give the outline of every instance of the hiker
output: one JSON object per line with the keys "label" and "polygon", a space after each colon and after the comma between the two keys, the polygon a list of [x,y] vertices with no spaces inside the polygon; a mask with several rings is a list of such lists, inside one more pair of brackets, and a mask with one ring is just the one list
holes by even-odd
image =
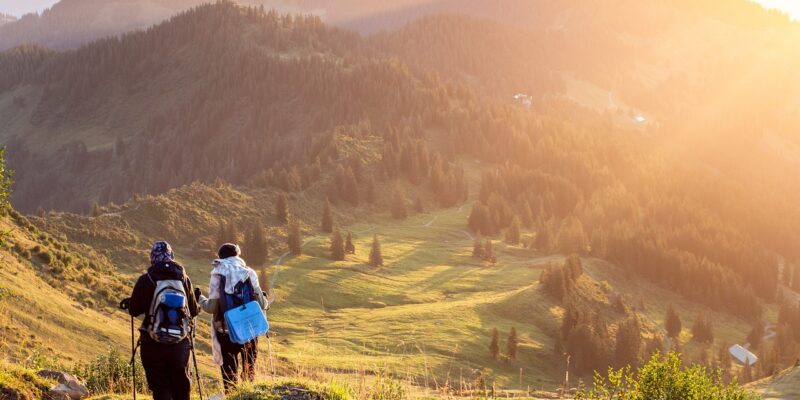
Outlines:
{"label": "hiker", "polygon": [[199,313],[191,282],[183,267],[174,260],[174,254],[168,242],[160,241],[153,245],[150,255],[151,266],[137,280],[131,297],[126,304],[129,314],[134,317],[145,314],[140,329],[141,360],[145,371],[146,379],[154,400],[189,400],[191,388],[189,365],[191,346],[190,330],[193,329],[191,320]]}
{"label": "hiker", "polygon": [[256,272],[247,266],[244,260],[240,257],[241,251],[238,245],[227,243],[220,247],[217,254],[218,258],[213,261],[209,288],[208,297],[203,296],[199,289],[195,289],[195,294],[203,311],[213,314],[212,323],[212,352],[214,360],[221,368],[225,392],[228,393],[237,383],[240,371],[242,380],[251,381],[255,378],[255,365],[258,353],[258,341],[256,337],[245,344],[238,344],[231,340],[223,315],[225,308],[220,300],[224,295],[227,303],[232,296],[242,296],[243,292],[249,293],[250,299],[238,299],[239,305],[256,300],[261,310],[267,310],[269,306],[269,301],[265,293],[261,290]]}

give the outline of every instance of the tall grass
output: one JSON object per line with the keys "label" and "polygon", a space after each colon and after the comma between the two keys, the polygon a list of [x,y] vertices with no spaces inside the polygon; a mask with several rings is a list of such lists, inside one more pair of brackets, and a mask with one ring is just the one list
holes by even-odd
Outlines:
{"label": "tall grass", "polygon": [[[131,367],[129,355],[123,354],[118,350],[111,348],[107,354],[98,357],[92,361],[87,363],[80,363],[73,368],[71,372],[84,381],[90,392],[95,393],[104,393],[125,394],[132,393],[133,385],[132,379],[133,375]],[[137,392],[144,392],[146,388],[145,383],[145,373],[137,354],[135,373],[136,375],[136,388]]]}

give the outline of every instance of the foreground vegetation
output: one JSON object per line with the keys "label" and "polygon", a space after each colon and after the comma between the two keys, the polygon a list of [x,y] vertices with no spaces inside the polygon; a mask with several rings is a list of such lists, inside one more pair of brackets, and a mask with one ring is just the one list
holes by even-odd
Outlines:
{"label": "foreground vegetation", "polygon": [[660,354],[655,355],[637,371],[632,371],[630,367],[618,370],[610,370],[606,376],[596,374],[593,387],[589,390],[580,390],[575,399],[638,400],[654,399],[667,400],[682,400],[686,399],[705,400],[754,400],[759,398],[756,394],[739,387],[735,380],[730,384],[725,384],[722,380],[721,375],[698,365],[684,366],[679,355],[674,353],[669,353],[662,359]]}

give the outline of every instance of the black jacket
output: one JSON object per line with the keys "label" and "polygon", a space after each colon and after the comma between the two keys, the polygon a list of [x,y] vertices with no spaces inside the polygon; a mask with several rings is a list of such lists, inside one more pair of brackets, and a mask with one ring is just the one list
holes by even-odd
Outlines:
{"label": "black jacket", "polygon": [[[183,281],[184,289],[186,291],[187,305],[192,318],[198,315],[198,308],[191,282],[183,267],[174,261],[173,262],[159,263],[152,266],[148,269],[147,273],[141,275],[134,287],[129,306],[129,315],[136,317],[148,313],[154,295],[155,287],[154,282],[162,280],[179,280]],[[149,315],[145,315],[145,321],[148,320]]]}

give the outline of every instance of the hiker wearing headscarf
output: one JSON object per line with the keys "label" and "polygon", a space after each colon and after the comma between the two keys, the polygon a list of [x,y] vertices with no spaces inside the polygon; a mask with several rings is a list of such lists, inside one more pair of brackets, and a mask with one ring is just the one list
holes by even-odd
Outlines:
{"label": "hiker wearing headscarf", "polygon": [[151,333],[154,316],[150,315],[157,285],[161,281],[174,281],[181,282],[185,296],[185,306],[189,314],[186,318],[194,318],[198,313],[198,308],[191,282],[183,267],[175,261],[175,256],[170,245],[164,241],[157,241],[152,247],[150,253],[150,267],[138,278],[128,305],[128,312],[135,317],[144,316],[140,331],[141,357],[149,388],[153,395],[153,400],[190,400],[191,383],[188,364],[191,348],[190,338],[186,337],[176,343],[169,344],[157,341]]}
{"label": "hiker wearing headscarf", "polygon": [[218,258],[212,261],[213,268],[211,273],[208,298],[200,294],[199,289],[196,289],[196,295],[202,310],[212,314],[212,352],[214,360],[221,368],[224,387],[226,392],[230,391],[238,380],[240,372],[242,380],[253,381],[255,372],[254,367],[257,359],[258,349],[258,342],[257,338],[243,345],[233,342],[229,337],[219,303],[223,291],[228,294],[233,294],[237,284],[249,282],[252,288],[252,292],[260,307],[265,310],[269,308],[269,300],[260,287],[258,277],[255,271],[247,266],[245,261],[240,257],[241,251],[237,244],[226,243],[220,247],[217,254]]}

